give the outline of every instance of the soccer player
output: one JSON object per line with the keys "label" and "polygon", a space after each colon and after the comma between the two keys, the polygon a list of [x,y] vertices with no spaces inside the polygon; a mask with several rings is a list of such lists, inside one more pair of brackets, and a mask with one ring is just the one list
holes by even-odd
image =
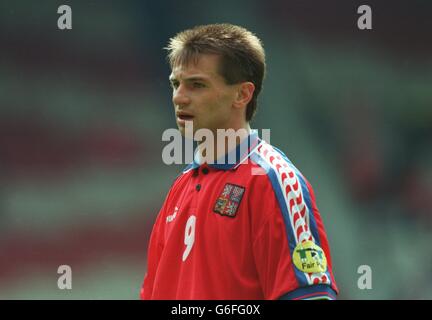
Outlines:
{"label": "soccer player", "polygon": [[[334,299],[338,291],[333,274],[328,241],[312,188],[308,181],[281,151],[259,138],[257,132],[251,129],[249,124],[257,108],[257,98],[260,93],[265,72],[265,54],[260,40],[251,32],[241,27],[228,24],[214,24],[196,27],[182,32],[171,39],[167,48],[172,72],[169,78],[172,86],[174,109],[179,130],[183,135],[187,130],[187,122],[192,124],[194,133],[201,129],[207,129],[214,134],[214,153],[209,147],[206,152],[198,147],[192,163],[177,177],[169,191],[152,230],[148,251],[148,266],[141,293],[143,299]],[[220,129],[246,133],[236,136],[234,147],[227,146],[216,133]]]}

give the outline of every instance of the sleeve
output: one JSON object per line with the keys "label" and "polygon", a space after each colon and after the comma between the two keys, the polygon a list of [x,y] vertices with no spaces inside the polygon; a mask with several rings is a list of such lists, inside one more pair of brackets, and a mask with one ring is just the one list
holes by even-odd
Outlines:
{"label": "sleeve", "polygon": [[143,300],[147,300],[151,299],[155,277],[159,261],[164,247],[163,241],[164,229],[163,231],[164,225],[161,221],[165,214],[166,201],[163,206],[159,212],[158,216],[152,230],[148,247],[147,262],[147,270],[142,287],[140,293],[140,298]]}
{"label": "sleeve", "polygon": [[335,299],[338,290],[333,275],[329,248],[327,238],[320,214],[315,203],[315,199],[312,188],[303,176],[294,168],[288,166],[275,170],[270,169],[266,176],[262,176],[259,186],[254,188],[257,193],[253,207],[257,215],[265,216],[261,220],[253,241],[253,248],[256,265],[265,299]]}
{"label": "sleeve", "polygon": [[147,256],[147,271],[140,292],[140,299],[145,300],[151,299],[153,291],[154,282],[158,266],[164,247],[164,242],[165,222],[166,212],[169,205],[170,194],[172,193],[175,183],[178,180],[176,179],[171,187],[159,212],[155,222],[152,230],[148,247]]}

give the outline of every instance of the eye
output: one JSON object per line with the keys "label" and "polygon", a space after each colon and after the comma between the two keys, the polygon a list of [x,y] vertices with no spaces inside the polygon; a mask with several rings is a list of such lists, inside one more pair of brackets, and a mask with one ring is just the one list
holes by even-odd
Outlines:
{"label": "eye", "polygon": [[170,81],[170,85],[173,89],[177,89],[179,85],[178,81]]}
{"label": "eye", "polygon": [[193,87],[196,88],[204,88],[205,86],[206,85],[200,82],[193,82]]}

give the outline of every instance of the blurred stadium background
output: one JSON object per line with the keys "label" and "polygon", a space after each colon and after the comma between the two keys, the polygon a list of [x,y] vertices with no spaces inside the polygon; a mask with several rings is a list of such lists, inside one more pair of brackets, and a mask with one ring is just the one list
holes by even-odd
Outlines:
{"label": "blurred stadium background", "polygon": [[[147,243],[153,222],[170,185],[182,166],[166,166],[161,162],[162,131],[175,126],[167,78],[169,73],[162,48],[170,36],[185,28],[204,23],[227,22],[243,25],[256,33],[264,42],[267,54],[268,73],[253,128],[271,128],[271,142],[280,147],[308,178],[314,187],[331,245],[335,274],[343,299],[432,299],[432,30],[431,25],[432,1],[369,1],[373,11],[373,31],[359,31],[356,26],[358,1],[287,1],[283,0],[199,1],[20,1],[0,0],[0,299],[137,299],[145,271]],[[62,3],[72,6],[73,30],[57,30],[57,9]],[[58,265],[70,265],[73,273],[73,290],[58,290]],[[360,290],[357,286],[359,265],[368,265],[373,269],[372,290]]]}

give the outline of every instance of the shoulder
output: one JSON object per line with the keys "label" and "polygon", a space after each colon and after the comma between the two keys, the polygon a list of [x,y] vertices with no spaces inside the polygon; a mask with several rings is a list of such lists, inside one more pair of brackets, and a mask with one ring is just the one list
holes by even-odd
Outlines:
{"label": "shoulder", "polygon": [[271,190],[275,196],[280,205],[289,205],[291,200],[295,200],[298,205],[302,205],[305,200],[309,199],[309,195],[311,187],[306,179],[303,175],[294,165],[282,151],[275,147],[263,141],[251,156],[251,162],[257,167],[251,170],[252,174],[257,174],[254,178],[256,185],[262,190]]}
{"label": "shoulder", "polygon": [[251,170],[251,174],[254,175],[266,177],[268,181],[273,184],[279,182],[283,184],[300,178],[305,179],[301,173],[282,151],[266,142],[262,142],[251,156],[250,159],[257,169]]}
{"label": "shoulder", "polygon": [[169,201],[176,193],[184,188],[184,186],[193,173],[193,169],[188,168],[191,166],[188,166],[180,172],[173,180],[170,186],[165,199],[165,202]]}

